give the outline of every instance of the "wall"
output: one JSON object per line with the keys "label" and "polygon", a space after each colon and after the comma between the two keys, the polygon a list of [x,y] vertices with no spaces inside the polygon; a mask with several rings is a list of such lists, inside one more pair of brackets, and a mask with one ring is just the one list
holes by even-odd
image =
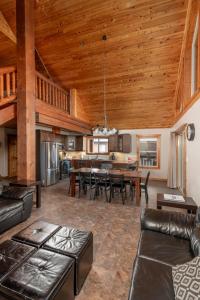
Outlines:
{"label": "wall", "polygon": [[195,125],[196,131],[196,135],[194,141],[189,142],[188,140],[187,143],[187,195],[193,197],[196,202],[199,206],[200,204],[200,98],[190,109],[175,125],[172,129],[173,131],[175,130],[184,124],[189,123],[194,123]]}
{"label": "wall", "polygon": [[[119,134],[120,133],[128,133],[132,135],[132,152],[129,154],[116,153],[117,158],[126,160],[131,156],[135,158],[137,157],[136,134],[137,135],[149,135],[160,134],[161,136],[161,152],[160,150],[161,155],[160,160],[161,158],[160,165],[160,169],[150,169],[151,174],[151,178],[162,179],[163,179],[167,180],[168,172],[169,151],[170,131],[170,129],[166,128],[162,128],[164,129],[146,129],[126,130],[120,130]],[[141,173],[145,176],[148,170],[149,169],[143,169]]]}

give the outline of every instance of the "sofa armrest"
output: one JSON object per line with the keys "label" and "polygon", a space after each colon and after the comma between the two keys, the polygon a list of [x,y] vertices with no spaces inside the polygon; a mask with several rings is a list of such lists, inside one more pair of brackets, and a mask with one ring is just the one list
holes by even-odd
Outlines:
{"label": "sofa armrest", "polygon": [[33,194],[34,190],[33,188],[25,187],[21,187],[9,186],[4,188],[2,193],[0,197],[0,198],[12,200],[23,200],[27,195],[32,194]]}
{"label": "sofa armrest", "polygon": [[160,210],[150,209],[147,208],[142,211],[141,218],[141,229],[146,230],[151,230],[170,235],[189,240],[192,233],[195,227],[196,222],[195,221],[195,216],[187,214],[180,213],[178,212],[164,211]]}

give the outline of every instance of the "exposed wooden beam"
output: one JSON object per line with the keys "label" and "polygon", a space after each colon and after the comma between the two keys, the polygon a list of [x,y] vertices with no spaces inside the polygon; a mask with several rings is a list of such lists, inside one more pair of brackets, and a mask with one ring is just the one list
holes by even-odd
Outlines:
{"label": "exposed wooden beam", "polygon": [[10,105],[9,106],[2,109],[0,109],[0,126],[2,126],[6,124],[6,123],[11,121],[15,119],[16,117],[16,105],[14,104]]}
{"label": "exposed wooden beam", "polygon": [[37,113],[36,122],[42,124],[69,130],[78,132],[86,134],[91,134],[91,125],[74,117],[68,115],[64,112],[60,110],[37,99],[36,102],[36,111]]}
{"label": "exposed wooden beam", "polygon": [[16,0],[16,17],[17,39],[17,80],[18,84],[17,89],[17,133],[18,137],[17,142],[17,150],[18,154],[17,173],[18,179],[29,180],[35,180],[35,114],[35,48],[34,41],[35,43],[34,30],[34,0]]}
{"label": "exposed wooden beam", "polygon": [[12,41],[16,44],[17,42],[16,37],[6,20],[2,12],[0,10],[0,32],[1,32],[6,36]]}

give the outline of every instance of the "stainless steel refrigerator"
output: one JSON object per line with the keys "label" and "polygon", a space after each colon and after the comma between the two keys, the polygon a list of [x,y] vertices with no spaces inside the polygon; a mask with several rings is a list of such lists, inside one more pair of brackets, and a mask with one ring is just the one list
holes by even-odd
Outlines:
{"label": "stainless steel refrigerator", "polygon": [[58,182],[60,177],[60,163],[59,154],[62,148],[62,144],[51,142],[41,142],[40,149],[40,167],[41,181],[43,186],[47,186],[52,185]]}

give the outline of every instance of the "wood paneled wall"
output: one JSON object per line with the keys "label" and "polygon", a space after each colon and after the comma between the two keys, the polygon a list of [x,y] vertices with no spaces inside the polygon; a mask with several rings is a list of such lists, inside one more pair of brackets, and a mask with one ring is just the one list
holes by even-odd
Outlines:
{"label": "wood paneled wall", "polygon": [[[49,0],[47,1],[36,1],[36,46],[47,68],[54,79],[65,88],[73,88],[77,89],[85,110],[93,124],[102,124],[103,120],[103,59],[105,53],[106,67],[106,91],[109,126],[113,126],[120,129],[139,128],[169,127],[173,124],[175,112],[174,97],[180,55],[186,16],[186,5],[189,0],[58,0]],[[0,34],[0,66],[15,64],[15,45]],[[14,33],[15,31],[15,0],[0,0],[0,8]],[[102,37],[106,33],[108,40],[102,43]]]}

